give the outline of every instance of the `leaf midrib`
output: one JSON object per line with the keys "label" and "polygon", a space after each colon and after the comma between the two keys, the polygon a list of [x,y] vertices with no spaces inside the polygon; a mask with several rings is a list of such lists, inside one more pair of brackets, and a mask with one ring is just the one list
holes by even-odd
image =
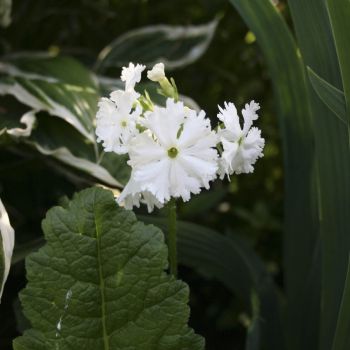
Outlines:
{"label": "leaf midrib", "polygon": [[[99,281],[101,300],[101,315],[103,335],[104,349],[105,350],[110,350],[109,339],[107,332],[106,323],[106,316],[105,289],[105,285],[103,277],[102,265],[101,256],[101,244],[100,239],[101,235],[99,229],[97,221],[97,216],[95,211],[94,213],[94,218],[96,234],[97,253],[98,265]],[[96,203],[96,199],[95,197],[95,201]]]}

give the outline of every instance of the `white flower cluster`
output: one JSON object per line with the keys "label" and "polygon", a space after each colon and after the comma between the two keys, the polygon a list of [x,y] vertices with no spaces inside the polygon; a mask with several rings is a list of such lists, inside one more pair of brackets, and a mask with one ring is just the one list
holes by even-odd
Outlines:
{"label": "white flower cluster", "polygon": [[218,119],[222,122],[215,131],[211,128],[210,121],[206,116],[204,111],[197,112],[185,106],[183,102],[177,101],[177,89],[173,82],[169,82],[164,73],[164,64],[158,63],[147,74],[148,78],[160,84],[163,95],[168,96],[164,107],[154,105],[148,95],[142,96],[135,91],[135,86],[140,80],[145,66],[131,63],[122,69],[121,79],[125,82],[125,89],[112,92],[109,98],[101,98],[98,107],[96,133],[98,142],[102,142],[105,151],[129,155],[128,163],[132,168],[130,180],[117,200],[129,210],[134,206],[139,207],[141,201],[146,203],[150,212],[156,207],[161,208],[172,198],[182,198],[184,202],[189,200],[192,194],[198,194],[203,187],[209,189],[209,183],[219,175],[221,179],[226,175],[254,172],[253,166],[259,157],[263,156],[264,141],[258,128],[251,126],[258,117],[257,112],[259,105],[253,101],[246,105],[242,112],[244,122],[242,128],[234,103],[225,103],[223,108],[219,107]]}

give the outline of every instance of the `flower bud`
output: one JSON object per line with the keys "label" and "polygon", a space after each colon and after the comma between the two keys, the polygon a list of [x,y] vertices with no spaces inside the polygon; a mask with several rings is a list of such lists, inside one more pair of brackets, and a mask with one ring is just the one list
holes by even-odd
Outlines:
{"label": "flower bud", "polygon": [[153,66],[152,70],[150,70],[147,72],[147,76],[151,81],[158,82],[165,78],[164,65],[163,63],[157,63],[157,64]]}

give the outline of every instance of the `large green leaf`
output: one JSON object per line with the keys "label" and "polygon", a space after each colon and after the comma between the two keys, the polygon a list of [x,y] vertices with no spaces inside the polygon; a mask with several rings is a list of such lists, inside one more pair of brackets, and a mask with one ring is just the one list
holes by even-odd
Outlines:
{"label": "large green leaf", "polygon": [[349,262],[345,281],[345,285],[343,293],[341,305],[337,322],[337,324],[332,350],[347,350],[350,345],[350,255],[349,257]]}
{"label": "large green leaf", "polygon": [[187,325],[189,315],[188,300],[188,287],[183,283],[166,274],[164,270],[167,266],[167,252],[162,232],[153,226],[147,226],[137,221],[133,213],[117,207],[111,192],[97,188],[93,188],[81,192],[70,202],[67,208],[57,207],[50,210],[43,224],[47,244],[27,259],[27,271],[28,285],[20,296],[26,317],[30,320],[33,328],[14,341],[14,349],[18,350],[87,349],[85,350],[139,349],[190,350],[203,349],[203,339],[194,333]]}
{"label": "large green leaf", "polygon": [[[349,131],[327,106],[320,102],[318,97],[310,86],[310,98],[312,110],[313,126],[315,135],[316,157],[318,172],[319,212],[321,240],[322,276],[320,311],[321,328],[319,332],[319,348],[323,350],[331,349],[342,296],[347,268],[350,245],[350,222],[349,218],[350,198],[350,188],[349,184],[350,172],[350,164]],[[335,88],[344,91],[334,39],[325,0],[288,0],[301,52],[306,65]],[[304,346],[295,348],[316,349],[318,344],[310,345],[309,340],[318,336],[305,332],[303,337],[307,340]],[[336,1],[337,11],[347,11],[343,1]],[[308,324],[312,324],[311,320],[303,318]],[[348,35],[347,31],[342,35]],[[315,297],[310,295],[310,299]],[[293,337],[297,338],[294,333]]]}
{"label": "large green leaf", "polygon": [[343,123],[347,124],[346,107],[345,99],[344,97],[344,93],[330,84],[320,77],[310,68],[308,68],[308,72],[311,83],[314,89],[320,98],[335,114]]}
{"label": "large green leaf", "polygon": [[19,141],[30,146],[40,153],[48,157],[56,159],[68,166],[67,171],[72,176],[72,168],[89,175],[88,177],[92,177],[96,180],[111,187],[122,187],[128,180],[130,173],[125,157],[112,153],[101,155],[99,160],[97,153],[100,151],[95,144],[88,142],[85,137],[69,124],[60,118],[54,118],[46,113],[37,113],[31,110],[27,111],[26,107],[10,96],[8,95],[4,97],[0,97],[0,101],[2,108],[0,112],[0,132],[1,142],[12,147],[16,146]]}
{"label": "large green leaf", "polygon": [[10,224],[9,218],[5,208],[1,200],[0,201],[0,301],[1,303],[1,298],[6,280],[8,276],[11,264],[12,253],[14,246],[14,231]]}
{"label": "large green leaf", "polygon": [[[333,350],[344,350],[350,348],[350,261],[348,258],[348,264],[347,271],[345,270],[346,254],[350,257],[350,244],[349,233],[350,229],[349,208],[350,202],[348,197],[341,205],[345,205],[347,209],[341,214],[347,222],[346,226],[336,242],[338,252],[341,252],[341,259],[339,262],[340,271],[337,271],[337,264],[331,260],[331,255],[334,254],[334,249],[328,253],[330,265],[329,274],[336,273],[340,274],[346,271],[346,275],[342,275],[338,276],[337,303],[339,303],[340,297],[340,288],[344,284],[337,321],[337,325],[333,341]],[[339,159],[339,161],[345,161],[349,167],[350,159],[349,155],[350,153],[350,44],[349,40],[350,26],[349,17],[350,19],[350,1],[346,0],[337,1],[329,0],[327,2],[329,15],[339,63],[346,106],[346,117],[348,144],[348,153]],[[347,181],[347,189],[345,195],[350,196],[349,183]],[[345,175],[349,175],[350,171],[349,172]],[[329,281],[324,282],[329,284]],[[346,277],[344,282],[344,276]]]}
{"label": "large green leaf", "polygon": [[[298,48],[288,27],[277,8],[271,0],[230,0],[253,32],[264,55],[274,87],[282,135],[284,162],[285,191],[284,224],[284,276],[288,303],[287,307],[288,343],[291,349],[300,349],[301,333],[313,333],[318,327],[318,316],[317,311],[310,309],[311,303],[306,302],[305,298],[309,293],[305,281],[309,281],[311,274],[311,268],[317,240],[317,213],[314,172],[314,144],[309,100],[304,67]],[[309,314],[314,320],[306,324],[302,322]],[[319,292],[315,291],[312,300],[319,300]],[[280,345],[274,349],[282,349],[284,345]],[[313,280],[317,280],[318,276],[314,276]],[[310,340],[315,339],[309,335]]]}
{"label": "large green leaf", "polygon": [[207,24],[196,26],[176,26],[160,25],[145,27],[127,32],[103,49],[98,58],[96,68],[100,73],[110,67],[121,67],[129,64],[130,61],[144,64],[150,66],[158,62],[163,62],[168,69],[181,67],[189,64],[193,62],[203,55],[210,43],[215,31],[218,21],[216,19]]}
{"label": "large green leaf", "polygon": [[94,80],[90,72],[74,59],[66,57],[50,57],[42,55],[34,55],[30,56],[21,56],[9,57],[0,64],[0,71],[7,74],[0,79],[0,94],[10,94],[16,97],[20,102],[40,111],[46,111],[53,115],[63,119],[74,127],[90,141],[94,143],[94,127],[93,122],[96,112],[99,93]]}
{"label": "large green leaf", "polygon": [[[205,276],[216,279],[221,282],[244,302],[246,309],[250,310],[252,317],[252,328],[250,328],[248,338],[252,344],[256,340],[260,331],[262,344],[268,349],[277,349],[282,342],[283,333],[282,328],[279,299],[277,289],[263,262],[249,246],[236,237],[226,237],[210,229],[194,224],[178,221],[178,244],[179,262],[194,269]],[[154,224],[167,232],[167,222],[165,218],[147,217],[142,216],[142,220]],[[253,293],[255,300],[251,302]],[[257,302],[260,306],[257,311]]]}
{"label": "large green leaf", "polygon": [[46,113],[36,113],[32,110],[28,110],[28,107],[16,101],[14,97],[8,95],[4,96],[0,96],[0,103],[2,107],[0,111],[0,132],[1,142],[12,147],[16,145],[20,141],[25,144],[29,145],[40,153],[51,158],[54,158],[69,166],[68,171],[72,176],[72,168],[76,169],[92,177],[102,183],[112,187],[122,187],[128,180],[130,173],[125,156],[121,156],[114,153],[102,154],[99,156],[100,151],[97,144],[90,142],[73,127],[60,118],[54,118]]}

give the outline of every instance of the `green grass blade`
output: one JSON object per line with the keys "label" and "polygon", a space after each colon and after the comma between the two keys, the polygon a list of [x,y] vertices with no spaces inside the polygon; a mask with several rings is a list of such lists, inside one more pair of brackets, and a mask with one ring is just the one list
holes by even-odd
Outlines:
{"label": "green grass blade", "polygon": [[308,66],[308,72],[310,81],[314,89],[320,98],[336,115],[341,121],[347,124],[346,107],[345,99],[344,97],[344,93],[330,84],[319,76]]}
{"label": "green grass blade", "polygon": [[[319,99],[315,92],[310,87],[313,123],[315,136],[316,156],[319,179],[320,210],[319,210],[321,241],[322,271],[322,283],[321,287],[322,308],[320,317],[321,327],[319,333],[319,346],[321,350],[327,350],[331,349],[344,286],[344,278],[346,274],[350,244],[350,224],[349,220],[350,194],[349,180],[350,176],[350,164],[349,135],[346,127]],[[337,55],[325,0],[288,0],[302,56],[307,66],[336,88],[343,90]],[[297,349],[313,349],[319,347],[306,345]],[[341,3],[337,1],[337,7]]]}
{"label": "green grass blade", "polygon": [[349,262],[344,290],[338,319],[336,331],[334,340],[332,350],[345,350],[349,349],[350,343],[350,257]]}
{"label": "green grass blade", "polygon": [[348,126],[350,122],[350,42],[349,38],[350,28],[350,0],[328,0],[327,2],[330,19],[337,52],[339,61],[342,78],[344,92],[347,106],[348,114]]}
{"label": "green grass blade", "polygon": [[[313,133],[311,126],[311,114],[304,66],[294,39],[286,23],[272,2],[268,0],[230,0],[234,5],[255,35],[265,57],[273,84],[277,101],[284,149],[285,169],[285,221],[284,254],[285,283],[289,306],[287,312],[287,322],[290,326],[289,330],[288,343],[292,349],[300,349],[301,336],[302,332],[314,333],[317,328],[318,315],[305,300],[309,288],[305,283],[311,276],[313,256],[315,255],[315,246],[318,239],[316,195],[313,193],[315,185],[313,181],[314,163]],[[302,322],[306,317],[314,318],[314,322],[309,322],[306,326]],[[316,292],[314,296],[315,300],[319,298]],[[306,338],[311,341],[316,336]]]}

